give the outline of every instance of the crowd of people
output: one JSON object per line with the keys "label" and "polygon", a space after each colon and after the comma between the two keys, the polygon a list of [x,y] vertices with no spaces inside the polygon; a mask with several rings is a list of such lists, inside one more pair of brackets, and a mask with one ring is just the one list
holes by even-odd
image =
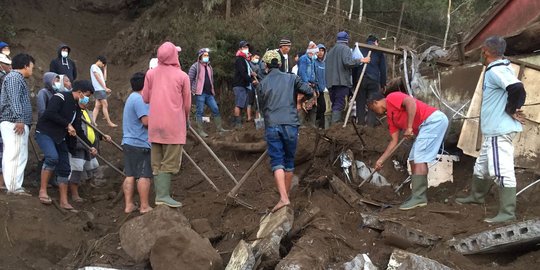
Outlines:
{"label": "crowd of people", "polygon": [[[294,170],[294,160],[300,126],[324,129],[343,121],[342,113],[350,103],[353,86],[359,84],[359,93],[356,97],[356,122],[361,125],[378,125],[376,114],[386,116],[391,139],[385,151],[375,163],[375,169],[379,171],[398,143],[400,133],[414,141],[409,157],[412,170],[412,195],[399,209],[407,210],[426,205],[428,164],[436,159],[448,127],[448,118],[440,110],[401,92],[386,93],[386,57],[378,51],[349,47],[350,36],[346,31],[337,33],[335,45],[329,49],[324,45],[310,41],[303,52],[290,57],[291,40],[284,38],[279,41],[276,49],[267,50],[264,54],[252,50],[249,41],[240,41],[235,55],[233,85],[234,96],[233,123],[236,130],[255,118],[264,117],[264,128],[271,168],[280,197],[272,212],[290,204],[289,196]],[[205,105],[210,109],[218,134],[226,133],[216,98],[214,71],[211,64],[210,48],[201,48],[187,74],[182,70],[179,60],[180,48],[169,41],[158,47],[156,58],[151,59],[147,73],[136,72],[130,80],[132,92],[124,104],[122,128],[125,178],[123,184],[126,214],[138,210],[143,213],[153,210],[149,202],[151,182],[155,185],[155,204],[181,208],[182,203],[171,197],[171,177],[179,171],[190,121],[190,109],[194,98],[196,131],[202,137],[208,137],[203,120]],[[90,172],[97,168],[97,143],[101,139],[111,142],[111,137],[96,133],[96,118],[101,110],[109,127],[116,127],[108,112],[107,94],[111,92],[107,85],[107,59],[100,55],[90,69],[91,81],[77,80],[77,67],[69,56],[71,49],[66,45],[60,45],[57,58],[51,60],[50,71],[43,75],[45,87],[37,95],[38,117],[35,138],[44,156],[38,200],[44,204],[53,203],[47,192],[50,180],[55,177],[60,193],[60,207],[70,211],[76,210],[68,201],[68,192],[74,202],[83,202],[78,192],[84,170]],[[520,131],[523,118],[521,107],[525,101],[525,90],[504,58],[505,40],[499,37],[489,37],[482,47],[482,63],[487,66],[482,104],[481,125],[484,142],[475,166],[471,196],[457,199],[457,203],[482,203],[493,181],[499,186],[501,206],[498,215],[486,222],[501,222],[515,218],[515,180],[512,138]],[[4,146],[2,155],[3,187],[9,194],[30,195],[22,186],[28,151],[28,140],[32,118],[29,90],[24,78],[32,76],[35,60],[29,55],[23,53],[9,59],[9,46],[1,41],[0,68],[2,84],[0,99],[0,129]],[[365,42],[378,47],[378,38],[371,34]],[[96,99],[93,113],[87,109],[91,95]],[[139,193],[140,207],[134,201],[135,187]],[[360,69],[366,70],[362,79]]]}

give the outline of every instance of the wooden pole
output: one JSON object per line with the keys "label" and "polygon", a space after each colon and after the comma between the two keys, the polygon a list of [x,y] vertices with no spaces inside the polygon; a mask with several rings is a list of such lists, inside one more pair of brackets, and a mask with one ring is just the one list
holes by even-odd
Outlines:
{"label": "wooden pole", "polygon": [[[399,147],[405,140],[406,139],[404,136],[392,150],[389,154],[387,158],[389,158]],[[364,184],[372,178],[376,171],[377,170],[373,170],[369,176],[361,182],[358,188],[362,187]],[[383,163],[387,160],[385,159],[384,158]]]}
{"label": "wooden pole", "polygon": [[194,127],[189,126],[189,128],[192,133],[201,143],[207,150],[210,154],[223,169],[232,181],[236,184],[238,184],[238,182],[236,179],[228,169],[221,161],[208,145],[206,143],[193,128]]}
{"label": "wooden pole", "polygon": [[194,166],[199,173],[201,173],[201,174],[206,181],[212,186],[215,191],[220,192],[219,188],[217,188],[217,187],[213,182],[207,175],[196,163],[184,149],[182,149],[182,152],[187,158]]}
{"label": "wooden pole", "polygon": [[[82,121],[86,124],[93,128],[96,131],[103,136],[106,136],[106,134],[100,130],[94,125],[86,120],[87,119],[81,118]],[[123,148],[115,142],[112,140],[111,139],[111,144],[112,144],[118,149],[121,151],[123,151]]]}
{"label": "wooden pole", "polygon": [[231,16],[231,0],[226,0],[226,21],[229,21]]}
{"label": "wooden pole", "polygon": [[[99,158],[110,167],[116,171],[123,176],[126,177],[126,175],[120,170],[107,160],[100,155],[98,154],[95,155]],[[76,136],[78,140],[84,147],[88,149],[92,148],[77,135]]]}
{"label": "wooden pole", "polygon": [[[352,110],[353,103],[355,100],[358,93],[359,88],[364,76],[365,72],[367,68],[368,63],[364,63],[364,65],[359,79],[355,88],[355,90],[352,97],[349,102],[349,106],[347,112],[344,122],[343,127],[347,127],[346,126]],[[372,52],[370,50],[367,55],[367,57],[370,57]]]}
{"label": "wooden pole", "polygon": [[247,179],[260,164],[264,159],[267,155],[268,151],[267,149],[256,161],[248,170],[244,175],[239,181],[233,189],[229,192],[227,196],[232,198],[236,197],[240,188],[244,183]]}
{"label": "wooden pole", "polygon": [[443,45],[443,49],[446,50],[446,47],[449,30],[450,26],[451,16],[451,0],[448,0],[447,20],[447,24],[445,33]]}

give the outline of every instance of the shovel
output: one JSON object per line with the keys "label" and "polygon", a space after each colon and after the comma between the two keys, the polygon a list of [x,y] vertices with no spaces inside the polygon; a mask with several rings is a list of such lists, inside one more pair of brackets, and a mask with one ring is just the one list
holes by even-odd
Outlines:
{"label": "shovel", "polygon": [[[256,104],[257,108],[256,117],[254,120],[255,126],[257,130],[260,129],[264,129],[265,125],[264,124],[264,118],[262,117],[260,109],[258,96],[257,91],[258,90],[254,89],[255,93]],[[257,83],[260,82],[255,78],[254,78]]]}

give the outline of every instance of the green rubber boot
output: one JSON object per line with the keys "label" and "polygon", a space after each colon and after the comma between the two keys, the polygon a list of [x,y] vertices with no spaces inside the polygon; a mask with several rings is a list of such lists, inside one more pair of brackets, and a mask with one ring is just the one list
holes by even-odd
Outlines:
{"label": "green rubber boot", "polygon": [[483,204],[485,201],[485,197],[491,188],[493,181],[489,180],[485,180],[480,178],[476,176],[473,176],[471,187],[470,195],[466,197],[460,198],[455,199],[456,203],[461,204]]}
{"label": "green rubber boot", "polygon": [[515,214],[516,202],[516,187],[508,188],[510,187],[499,187],[499,198],[500,208],[498,214],[494,217],[483,220],[488,223],[497,223],[515,220],[516,218]]}
{"label": "green rubber boot", "polygon": [[333,125],[337,123],[342,121],[342,112],[340,111],[332,111],[331,121],[331,125]]}
{"label": "green rubber boot", "polygon": [[219,133],[226,132],[230,131],[225,129],[224,129],[222,125],[222,118],[220,116],[216,116],[215,118],[214,116],[214,122],[216,126],[216,128],[218,132]]}
{"label": "green rubber boot", "polygon": [[155,201],[155,205],[166,205],[170,207],[175,208],[182,207],[182,203],[178,202],[171,198],[170,193],[171,173],[160,173],[154,177],[154,183],[156,196]]}
{"label": "green rubber boot", "polygon": [[197,128],[197,132],[200,136],[204,138],[208,137],[208,135],[204,130],[203,126],[203,122],[202,119],[198,119],[196,120]]}
{"label": "green rubber boot", "polygon": [[427,205],[427,199],[426,192],[428,188],[427,175],[412,175],[411,178],[412,188],[412,192],[410,198],[399,207],[400,210],[408,210],[413,209],[419,207],[423,207]]}

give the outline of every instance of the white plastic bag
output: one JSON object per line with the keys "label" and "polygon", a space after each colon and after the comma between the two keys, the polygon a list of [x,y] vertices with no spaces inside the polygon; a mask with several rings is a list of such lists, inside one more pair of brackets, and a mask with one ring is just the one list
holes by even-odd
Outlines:
{"label": "white plastic bag", "polygon": [[364,58],[364,57],[359,48],[359,47],[358,43],[355,43],[355,47],[352,52],[352,57],[354,60],[358,60]]}

